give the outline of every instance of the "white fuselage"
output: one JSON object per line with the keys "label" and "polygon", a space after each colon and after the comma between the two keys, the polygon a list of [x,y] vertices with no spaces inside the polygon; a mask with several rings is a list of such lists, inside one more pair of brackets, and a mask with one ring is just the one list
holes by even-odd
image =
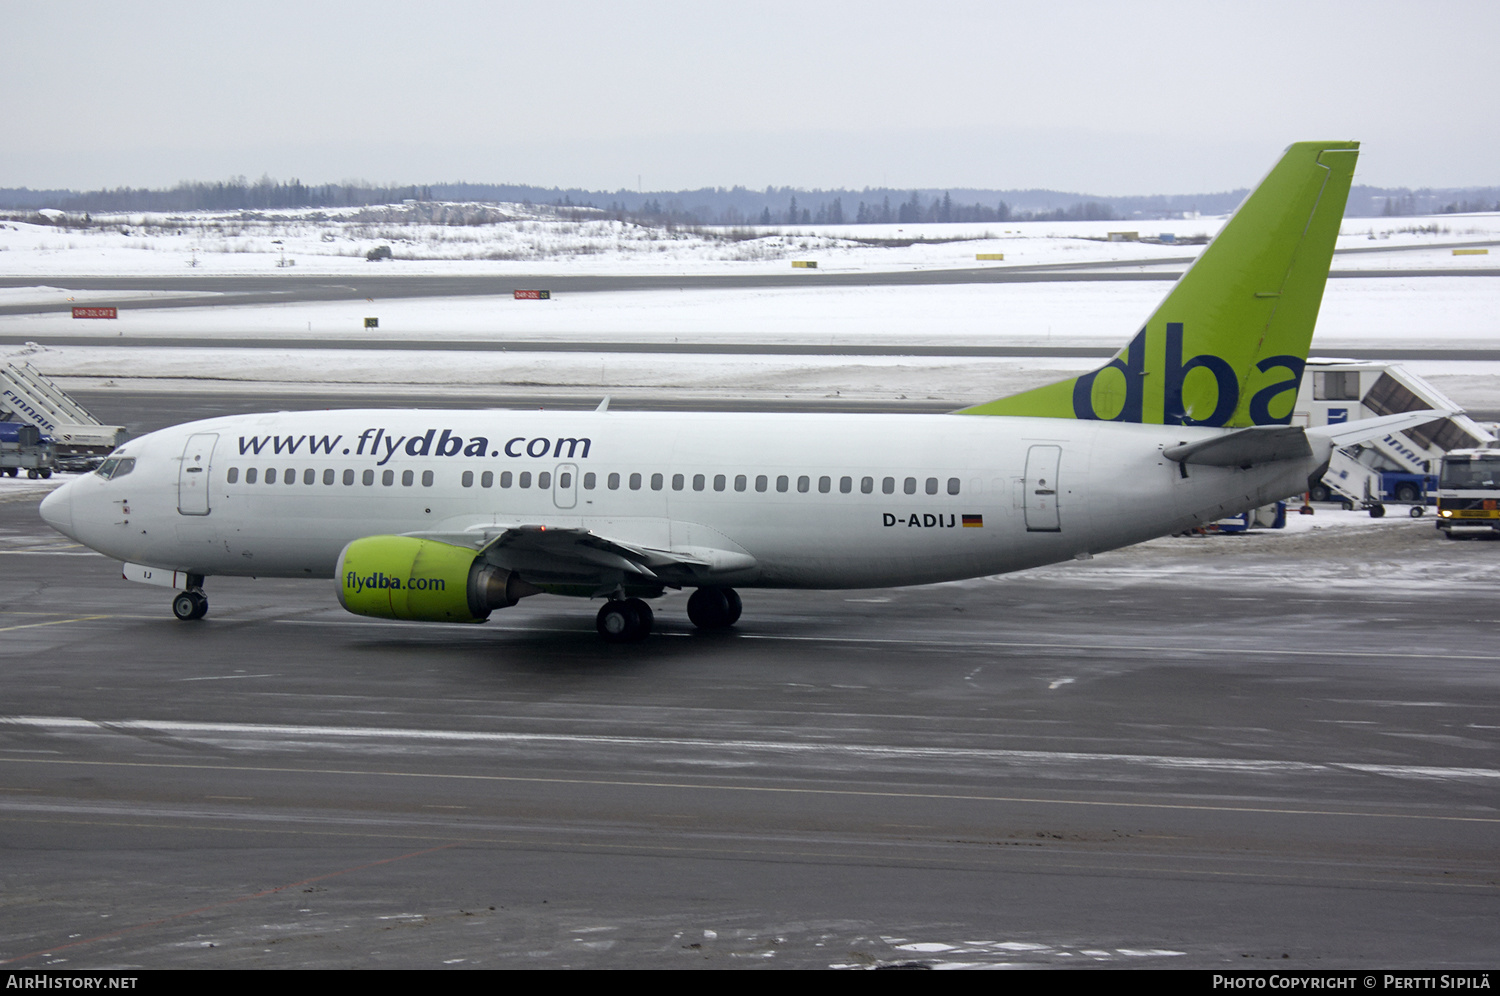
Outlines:
{"label": "white fuselage", "polygon": [[1223,430],[1060,419],[927,415],[823,415],[395,410],[354,410],[223,417],[162,430],[128,443],[116,453],[136,461],[130,473],[107,480],[95,473],[69,483],[47,500],[42,513],[56,528],[106,555],[135,564],[205,575],[332,577],[340,550],[353,540],[373,535],[454,532],[494,524],[579,528],[640,548],[723,551],[722,584],[817,588],[884,586],[951,580],[1016,570],[1107,550],[1184,529],[1304,490],[1315,459],[1244,469],[1190,466],[1186,474],[1161,449]]}

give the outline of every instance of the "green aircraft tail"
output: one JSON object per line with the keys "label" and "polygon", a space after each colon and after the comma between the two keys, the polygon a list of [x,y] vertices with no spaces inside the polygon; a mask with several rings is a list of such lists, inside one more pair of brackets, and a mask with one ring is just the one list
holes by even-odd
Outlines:
{"label": "green aircraft tail", "polygon": [[1129,344],[1104,365],[1091,373],[965,409],[958,414],[1096,419],[1155,424],[1243,427],[1290,422],[1358,154],[1357,142],[1308,142],[1293,144],[1179,281]]}

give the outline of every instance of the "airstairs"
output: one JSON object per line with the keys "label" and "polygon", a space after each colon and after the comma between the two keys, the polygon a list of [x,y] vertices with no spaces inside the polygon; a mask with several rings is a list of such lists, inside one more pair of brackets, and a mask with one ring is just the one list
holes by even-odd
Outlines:
{"label": "airstairs", "polygon": [[1309,359],[1292,418],[1296,425],[1319,426],[1424,409],[1449,410],[1457,414],[1335,452],[1321,483],[1326,495],[1313,488],[1315,498],[1330,498],[1383,515],[1385,502],[1412,504],[1413,514],[1419,516],[1435,486],[1443,455],[1454,449],[1487,448],[1498,444],[1494,434],[1462,412],[1461,406],[1428,382],[1399,364]]}
{"label": "airstairs", "polygon": [[124,427],[104,425],[54,383],[27,363],[12,361],[0,364],[0,421],[25,423],[36,426],[43,435],[51,436],[58,456],[102,455],[109,452],[126,439]]}

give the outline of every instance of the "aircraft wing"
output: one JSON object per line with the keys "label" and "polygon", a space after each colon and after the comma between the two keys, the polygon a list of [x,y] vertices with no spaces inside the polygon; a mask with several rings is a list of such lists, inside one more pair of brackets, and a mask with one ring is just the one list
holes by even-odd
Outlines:
{"label": "aircraft wing", "polygon": [[697,546],[687,546],[658,549],[614,539],[580,527],[525,523],[488,524],[457,531],[415,532],[408,535],[472,548],[492,564],[515,572],[535,584],[591,585],[606,593],[626,581],[675,587],[705,582],[721,574],[741,575],[757,566],[755,558],[744,551]]}

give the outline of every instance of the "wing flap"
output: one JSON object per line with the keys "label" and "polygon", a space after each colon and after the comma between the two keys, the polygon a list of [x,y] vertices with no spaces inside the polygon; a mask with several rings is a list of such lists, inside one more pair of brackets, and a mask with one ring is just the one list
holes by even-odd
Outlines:
{"label": "wing flap", "polygon": [[406,534],[471,548],[490,562],[531,579],[609,585],[631,575],[653,583],[673,585],[730,573],[741,574],[758,566],[755,558],[744,550],[701,546],[675,547],[663,550],[623,542],[578,526],[554,526],[538,523],[486,523],[459,530],[444,530]]}

